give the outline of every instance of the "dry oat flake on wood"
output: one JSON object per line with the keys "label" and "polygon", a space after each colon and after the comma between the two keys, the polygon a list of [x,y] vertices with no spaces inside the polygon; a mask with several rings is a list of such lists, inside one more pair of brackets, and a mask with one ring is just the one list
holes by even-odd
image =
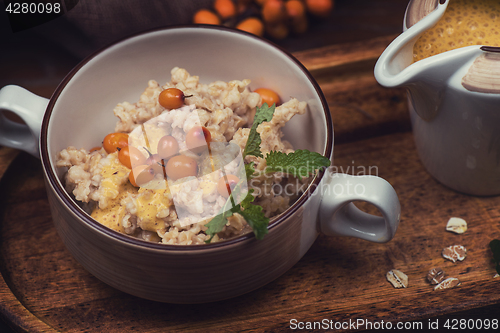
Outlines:
{"label": "dry oat flake on wood", "polygon": [[440,290],[449,289],[460,285],[460,283],[459,279],[452,277],[450,277],[438,284],[434,289],[435,290]]}
{"label": "dry oat flake on wood", "polygon": [[428,272],[427,279],[428,282],[434,285],[436,285],[440,283],[444,280],[445,276],[445,275],[444,271],[440,268],[433,268]]}
{"label": "dry oat flake on wood", "polygon": [[467,230],[467,224],[465,220],[460,218],[454,217],[453,217],[448,220],[446,227],[446,230],[457,234],[462,234],[466,232]]}
{"label": "dry oat flake on wood", "polygon": [[442,251],[442,255],[444,258],[449,260],[453,262],[456,262],[457,260],[462,261],[466,258],[466,255],[467,251],[465,247],[461,245],[455,245],[444,248]]}
{"label": "dry oat flake on wood", "polygon": [[396,288],[406,288],[408,285],[408,276],[402,272],[396,269],[391,269],[386,275],[387,280]]}

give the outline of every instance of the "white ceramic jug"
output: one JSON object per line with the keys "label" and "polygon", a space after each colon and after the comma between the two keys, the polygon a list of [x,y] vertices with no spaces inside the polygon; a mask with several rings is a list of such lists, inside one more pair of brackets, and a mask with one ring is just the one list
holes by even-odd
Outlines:
{"label": "white ceramic jug", "polygon": [[420,35],[436,24],[446,11],[450,0],[410,0],[404,19],[404,32],[391,43],[379,58],[374,71],[376,80],[385,87],[407,87],[409,107],[416,147],[422,162],[430,174],[446,186],[461,192],[474,195],[500,195],[500,48],[479,45],[469,46],[438,54],[413,63],[413,47]]}

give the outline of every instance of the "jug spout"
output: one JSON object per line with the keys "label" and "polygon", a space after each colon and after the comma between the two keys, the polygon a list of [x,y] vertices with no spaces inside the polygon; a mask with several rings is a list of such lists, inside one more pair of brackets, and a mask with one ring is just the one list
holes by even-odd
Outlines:
{"label": "jug spout", "polygon": [[443,15],[448,3],[444,4],[438,5],[435,10],[413,25],[399,36],[387,47],[379,58],[375,66],[374,73],[377,82],[383,86],[390,88],[403,87],[407,88],[410,105],[422,119],[427,120],[434,118],[439,109],[443,95],[448,87],[448,82],[451,77],[466,64],[473,61],[482,52],[479,45],[461,48],[446,52],[414,62],[413,57],[413,46],[423,32],[434,26]]}

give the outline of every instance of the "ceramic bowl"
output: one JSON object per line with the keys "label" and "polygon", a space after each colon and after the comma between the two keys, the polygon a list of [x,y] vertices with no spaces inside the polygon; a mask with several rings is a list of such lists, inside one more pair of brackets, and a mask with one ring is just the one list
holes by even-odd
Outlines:
{"label": "ceramic bowl", "polygon": [[[91,218],[67,193],[62,182],[64,171],[54,167],[56,154],[67,146],[88,147],[99,145],[103,137],[114,129],[117,120],[111,111],[118,102],[136,100],[150,78],[164,83],[170,80],[170,71],[174,66],[183,67],[206,83],[216,80],[252,79],[251,88],[273,87],[285,101],[292,96],[308,103],[307,113],[293,118],[284,129],[285,136],[295,147],[318,152],[331,159],[333,155],[333,127],[329,109],[320,88],[310,74],[294,57],[268,42],[249,34],[220,27],[198,26],[185,26],[160,29],[136,35],[116,43],[88,57],[67,75],[49,101],[38,97],[17,86],[8,86],[0,90],[0,105],[20,115],[30,128],[18,128],[4,118],[0,123],[3,128],[10,128],[11,135],[1,135],[2,144],[20,147],[36,155],[40,152],[53,219],[59,235],[72,255],[92,274],[113,287],[137,296],[158,301],[176,303],[201,303],[225,299],[246,293],[260,287],[282,275],[304,255],[320,232],[353,236],[377,242],[386,242],[394,236],[399,220],[400,208],[395,190],[384,180],[377,177],[340,176],[327,171],[319,173],[305,193],[288,209],[270,222],[268,234],[260,241],[251,233],[219,243],[186,246],[149,243],[111,230]],[[365,200],[377,206],[384,217],[371,216],[360,211],[352,204],[352,200]],[[35,142],[40,132],[39,146]]]}

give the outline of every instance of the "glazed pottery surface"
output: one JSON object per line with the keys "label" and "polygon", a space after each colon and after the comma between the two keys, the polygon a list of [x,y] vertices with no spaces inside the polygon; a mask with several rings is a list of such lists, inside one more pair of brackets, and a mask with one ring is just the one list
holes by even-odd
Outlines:
{"label": "glazed pottery surface", "polygon": [[375,67],[375,77],[380,84],[386,87],[406,87],[408,92],[408,102],[415,141],[420,158],[426,168],[438,181],[457,191],[474,195],[500,195],[500,115],[498,106],[500,102],[500,53],[500,48],[477,45],[460,48],[435,55],[413,63],[413,46],[423,32],[434,26],[444,14],[450,1],[428,0],[413,0],[409,2],[404,20],[404,32],[393,41],[382,54]]}

